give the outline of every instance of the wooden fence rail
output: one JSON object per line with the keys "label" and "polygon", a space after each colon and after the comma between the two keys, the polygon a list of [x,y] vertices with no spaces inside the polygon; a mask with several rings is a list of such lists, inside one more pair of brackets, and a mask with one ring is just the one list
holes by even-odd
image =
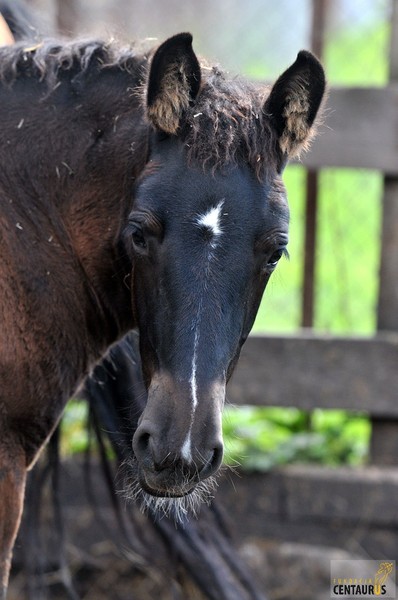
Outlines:
{"label": "wooden fence rail", "polygon": [[304,332],[296,336],[250,336],[243,349],[239,363],[228,389],[228,399],[235,404],[292,406],[308,410],[316,408],[337,408],[365,412],[372,416],[391,418],[398,418],[398,333],[380,333],[373,338],[353,338],[318,335]]}
{"label": "wooden fence rail", "polygon": [[332,336],[317,335],[304,331],[300,335],[279,337],[271,336],[251,336],[246,343],[237,369],[228,387],[228,400],[235,404],[292,406],[307,410],[316,408],[341,409],[365,412],[372,418],[372,433],[370,459],[373,466],[332,468],[324,466],[292,465],[274,469],[269,473],[246,474],[242,477],[223,481],[219,491],[223,503],[232,516],[240,539],[262,539],[303,544],[317,548],[318,555],[327,555],[328,547],[348,551],[352,556],[390,560],[398,557],[398,333],[379,333],[373,338],[340,338]]}
{"label": "wooden fence rail", "polygon": [[331,88],[324,117],[324,125],[320,126],[318,136],[314,141],[310,152],[302,156],[303,164],[311,169],[318,169],[326,167],[342,167],[376,169],[390,175],[398,175],[398,84],[391,84],[385,87],[375,88]]}

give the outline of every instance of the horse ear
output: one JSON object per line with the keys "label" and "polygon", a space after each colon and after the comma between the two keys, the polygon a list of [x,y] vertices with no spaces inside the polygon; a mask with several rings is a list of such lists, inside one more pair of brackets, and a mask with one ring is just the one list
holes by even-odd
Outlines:
{"label": "horse ear", "polygon": [[147,92],[147,115],[149,119],[156,128],[169,134],[176,134],[184,112],[196,97],[199,91],[201,79],[201,72],[198,60],[192,48],[192,35],[188,33],[182,33],[168,39],[158,48],[153,57],[150,68]]}
{"label": "horse ear", "polygon": [[274,85],[265,104],[265,112],[269,115],[278,135],[280,148],[289,158],[296,156],[301,150],[305,149],[313,134],[312,126],[321,103],[325,89],[325,75],[322,65],[309,51],[300,51],[295,62],[280,76]]}

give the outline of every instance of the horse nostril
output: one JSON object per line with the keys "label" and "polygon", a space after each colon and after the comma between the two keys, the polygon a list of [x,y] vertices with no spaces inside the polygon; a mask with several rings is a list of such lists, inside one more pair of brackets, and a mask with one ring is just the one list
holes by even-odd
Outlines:
{"label": "horse nostril", "polygon": [[151,433],[146,429],[142,427],[139,427],[133,437],[133,450],[136,457],[139,462],[143,462],[148,463],[149,461],[153,461],[151,446]]}
{"label": "horse nostril", "polygon": [[201,480],[209,477],[215,473],[220,467],[222,462],[223,456],[223,443],[218,444],[213,450],[212,456],[207,462],[201,470],[199,474]]}

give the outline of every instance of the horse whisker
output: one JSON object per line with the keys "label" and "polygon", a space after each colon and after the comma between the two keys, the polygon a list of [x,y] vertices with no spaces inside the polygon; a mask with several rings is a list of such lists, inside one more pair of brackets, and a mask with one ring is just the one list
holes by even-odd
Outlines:
{"label": "horse whisker", "polygon": [[[200,481],[190,493],[181,497],[173,497],[173,493],[179,493],[180,490],[184,488],[184,484],[169,489],[170,497],[157,497],[149,494],[143,490],[138,480],[137,473],[137,466],[134,457],[124,461],[120,468],[124,473],[123,490],[119,493],[128,503],[133,502],[139,505],[141,511],[145,514],[150,513],[157,518],[167,517],[174,520],[177,524],[183,524],[187,519],[189,515],[197,516],[202,504],[210,504],[214,496],[214,491],[218,484],[215,477],[210,477],[204,481]],[[189,485],[190,479],[186,478],[185,485]]]}

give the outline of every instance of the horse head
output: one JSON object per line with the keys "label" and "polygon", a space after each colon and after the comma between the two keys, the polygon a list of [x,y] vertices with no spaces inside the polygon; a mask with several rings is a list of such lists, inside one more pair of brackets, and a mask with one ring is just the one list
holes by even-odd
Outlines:
{"label": "horse head", "polygon": [[316,58],[307,52],[300,52],[295,62],[277,81],[271,90],[257,89],[254,85],[237,80],[228,81],[220,71],[201,66],[192,48],[190,34],[179,34],[162,44],[152,58],[146,89],[146,114],[150,127],[147,164],[137,183],[126,235],[132,255],[133,269],[132,302],[140,333],[140,347],[148,399],[133,439],[134,452],[138,465],[140,486],[149,497],[185,497],[219,469],[223,454],[221,418],[227,384],[255,318],[263,292],[287,246],[289,213],[281,174],[287,161],[308,144],[325,88],[324,72]]}

